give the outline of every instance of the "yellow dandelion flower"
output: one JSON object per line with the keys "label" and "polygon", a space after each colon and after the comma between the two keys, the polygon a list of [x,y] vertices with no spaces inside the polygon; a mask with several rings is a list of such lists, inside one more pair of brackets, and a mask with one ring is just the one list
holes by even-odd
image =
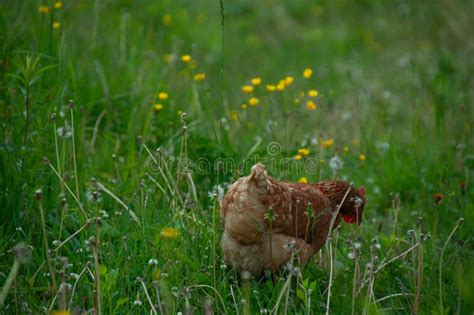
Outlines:
{"label": "yellow dandelion flower", "polygon": [[294,156],[294,159],[297,160],[301,160],[302,158],[303,157],[299,154],[298,154]]}
{"label": "yellow dandelion flower", "polygon": [[310,154],[310,150],[306,148],[300,148],[302,149],[298,149],[298,153],[299,155],[306,156]]}
{"label": "yellow dandelion flower", "polygon": [[310,100],[306,102],[306,105],[307,109],[311,110],[315,110],[317,109],[317,105],[314,101]]}
{"label": "yellow dandelion flower", "polygon": [[188,54],[186,54],[182,56],[181,57],[182,62],[187,63],[191,61],[191,56]]}
{"label": "yellow dandelion flower", "polygon": [[245,108],[246,110],[248,106],[247,105],[247,104],[243,103],[241,106],[241,108],[245,110]]}
{"label": "yellow dandelion flower", "polygon": [[252,85],[257,86],[261,84],[261,78],[259,77],[254,77],[256,78],[252,78],[251,81]]}
{"label": "yellow dandelion flower", "polygon": [[165,14],[162,19],[162,22],[164,26],[170,26],[172,22],[172,16],[169,14]]}
{"label": "yellow dandelion flower", "polygon": [[246,93],[250,93],[253,92],[254,88],[253,86],[249,85],[245,85],[241,87],[242,91],[242,92]]}
{"label": "yellow dandelion flower", "polygon": [[365,161],[366,159],[366,155],[364,154],[360,154],[359,157],[360,162],[361,161]]}
{"label": "yellow dandelion flower", "polygon": [[298,179],[298,183],[308,184],[308,179],[306,177],[302,177]]}
{"label": "yellow dandelion flower", "polygon": [[311,90],[309,91],[308,92],[308,96],[311,97],[317,97],[319,93],[317,90]]}
{"label": "yellow dandelion flower", "polygon": [[206,77],[205,73],[201,72],[202,73],[198,73],[194,76],[194,80],[200,82],[198,81],[203,81]]}
{"label": "yellow dandelion flower", "polygon": [[313,74],[313,70],[310,68],[306,68],[303,72],[303,77],[306,78],[310,78]]}
{"label": "yellow dandelion flower", "polygon": [[61,25],[60,22],[54,22],[52,25],[53,29],[57,30],[60,29]]}
{"label": "yellow dandelion flower", "polygon": [[176,238],[179,236],[179,232],[177,229],[169,227],[168,227],[161,229],[160,235],[165,238]]}
{"label": "yellow dandelion flower", "polygon": [[343,149],[344,153],[349,153],[350,150],[349,149],[346,145]]}
{"label": "yellow dandelion flower", "polygon": [[161,111],[163,109],[163,105],[158,103],[154,105],[154,109],[157,111]]}
{"label": "yellow dandelion flower", "polygon": [[280,81],[276,86],[276,90],[281,91],[283,91],[285,89],[285,85],[284,80]]}
{"label": "yellow dandelion flower", "polygon": [[66,310],[54,310],[49,314],[54,315],[71,315],[72,313]]}
{"label": "yellow dandelion flower", "polygon": [[249,99],[248,104],[251,106],[255,106],[259,103],[259,99],[254,97],[253,97]]}
{"label": "yellow dandelion flower", "polygon": [[230,120],[233,121],[238,121],[239,119],[238,113],[235,111],[231,111],[229,115]]}
{"label": "yellow dandelion flower", "polygon": [[331,147],[334,143],[334,139],[330,138],[331,139],[323,140],[322,139],[321,144],[324,148],[328,148]]}
{"label": "yellow dandelion flower", "polygon": [[267,84],[266,86],[266,90],[270,92],[272,92],[276,90],[276,86],[271,84]]}
{"label": "yellow dandelion flower", "polygon": [[157,96],[159,98],[157,99],[164,100],[168,99],[169,95],[165,92],[159,92]]}
{"label": "yellow dandelion flower", "polygon": [[49,7],[47,6],[39,6],[38,11],[40,12],[38,13],[45,14],[49,13]]}
{"label": "yellow dandelion flower", "polygon": [[288,86],[292,84],[294,80],[295,79],[291,76],[287,76],[284,80],[286,86]]}
{"label": "yellow dandelion flower", "polygon": [[63,5],[62,2],[58,1],[57,1],[53,4],[53,8],[56,9],[61,9]]}

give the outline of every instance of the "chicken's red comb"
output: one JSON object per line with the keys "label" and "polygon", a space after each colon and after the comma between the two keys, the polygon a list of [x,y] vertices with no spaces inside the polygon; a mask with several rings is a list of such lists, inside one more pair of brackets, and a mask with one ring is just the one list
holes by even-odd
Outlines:
{"label": "chicken's red comb", "polygon": [[358,216],[352,215],[344,214],[342,215],[343,219],[346,223],[353,224],[358,222],[357,217]]}
{"label": "chicken's red comb", "polygon": [[360,187],[359,190],[359,192],[364,198],[366,194],[366,191],[364,187]]}

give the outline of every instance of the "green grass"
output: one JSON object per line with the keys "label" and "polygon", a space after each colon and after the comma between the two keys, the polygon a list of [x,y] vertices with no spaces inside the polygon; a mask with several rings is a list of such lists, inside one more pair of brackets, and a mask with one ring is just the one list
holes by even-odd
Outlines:
{"label": "green grass", "polygon": [[[219,1],[65,1],[61,9],[53,9],[53,1],[4,1],[0,4],[1,61],[0,66],[1,141],[0,152],[0,284],[6,283],[12,266],[19,270],[6,292],[3,312],[10,314],[64,309],[71,302],[71,310],[90,310],[99,305],[103,314],[150,313],[147,292],[158,314],[165,307],[171,314],[193,308],[199,314],[209,302],[216,313],[255,313],[269,311],[305,314],[326,312],[328,288],[331,284],[330,313],[401,313],[468,314],[474,312],[474,242],[474,158],[473,47],[472,18],[474,7],[471,1],[307,1],[223,1],[226,20],[222,29]],[[219,241],[222,231],[214,191],[248,172],[252,162],[291,159],[299,148],[308,148],[312,154],[298,162],[300,166],[311,157],[319,161],[315,172],[273,169],[269,175],[286,180],[344,178],[367,188],[368,200],[361,227],[343,225],[332,233],[332,281],[330,285],[330,247],[323,248],[299,275],[283,270],[274,280],[244,279],[223,262]],[[259,99],[259,105],[240,108],[250,98],[240,88],[258,75],[263,80],[252,95]],[[299,92],[318,89],[317,110],[308,110]],[[266,92],[265,84],[276,84],[288,75],[295,81],[282,92]],[[13,248],[22,241],[33,251],[30,260],[21,252],[16,263]],[[334,175],[328,163],[336,153],[344,162],[344,168]],[[395,260],[372,276],[371,272],[428,237],[421,245]],[[212,163],[219,159],[234,160],[236,168],[223,169]],[[208,173],[198,172],[202,158],[212,162]],[[180,235],[169,238],[163,236],[163,228],[174,228]],[[266,149],[274,141],[281,146],[276,156]],[[334,138],[334,144],[326,149],[316,142]],[[306,67],[315,71],[308,80],[301,74]],[[201,83],[192,79],[199,71],[207,75]],[[170,94],[167,100],[157,100],[160,90]],[[179,59],[189,53],[193,61],[186,64]],[[48,14],[38,12],[40,4],[49,6]],[[155,103],[162,103],[163,110],[154,111]],[[445,196],[438,204],[433,194]],[[174,160],[166,168],[162,160]]]}

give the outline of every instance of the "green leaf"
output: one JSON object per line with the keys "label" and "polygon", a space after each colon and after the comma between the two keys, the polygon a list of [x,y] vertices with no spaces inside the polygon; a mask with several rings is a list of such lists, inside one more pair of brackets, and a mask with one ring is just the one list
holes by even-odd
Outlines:
{"label": "green leaf", "polygon": [[303,301],[305,301],[306,296],[305,295],[304,291],[300,289],[297,289],[297,297],[301,299]]}
{"label": "green leaf", "polygon": [[129,301],[129,298],[119,298],[114,308],[114,313],[122,306],[125,304]]}

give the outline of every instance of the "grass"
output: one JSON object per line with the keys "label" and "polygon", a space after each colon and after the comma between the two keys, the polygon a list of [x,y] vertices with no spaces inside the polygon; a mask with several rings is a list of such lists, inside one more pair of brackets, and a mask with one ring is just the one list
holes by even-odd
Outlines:
{"label": "grass", "polygon": [[[474,311],[473,229],[474,225],[473,40],[471,17],[474,11],[471,1],[398,2],[362,1],[223,1],[224,21],[219,1],[67,1],[58,9],[49,1],[1,1],[0,30],[1,46],[0,99],[2,124],[0,154],[0,273],[2,313],[44,312],[68,309],[110,314],[214,311],[218,313],[401,313],[468,314]],[[310,182],[331,178],[344,178],[366,188],[368,199],[361,226],[342,225],[333,232],[331,242],[302,269],[282,270],[273,281],[242,277],[223,263],[219,242],[222,230],[218,218],[218,197],[231,181],[247,173],[256,160],[275,165],[293,159],[303,147],[310,153],[298,161],[298,171],[275,167],[269,172],[274,177],[295,181],[305,176]],[[294,81],[282,91],[268,92],[265,87],[291,75]],[[256,76],[263,81],[248,95],[240,89]],[[305,107],[310,89],[318,90],[315,111]],[[336,154],[344,163],[342,169],[332,170],[330,161]],[[302,76],[307,67],[314,71],[310,79]],[[259,98],[256,107],[248,104],[251,97]],[[205,73],[205,80],[195,81],[197,73]],[[182,62],[181,56],[189,54],[192,61]],[[160,99],[158,92],[167,92],[168,98]],[[311,169],[307,161],[318,161]]]}

